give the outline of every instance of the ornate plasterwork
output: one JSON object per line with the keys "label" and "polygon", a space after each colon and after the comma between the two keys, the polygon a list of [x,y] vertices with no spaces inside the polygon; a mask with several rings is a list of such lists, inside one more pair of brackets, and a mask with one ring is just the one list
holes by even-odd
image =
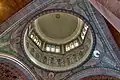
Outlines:
{"label": "ornate plasterwork", "polygon": [[[72,11],[66,10],[56,9],[52,9],[54,10],[46,10],[40,13],[38,17],[37,15],[37,18],[43,15],[48,14],[54,12],[61,12],[74,15],[75,16],[81,19],[84,23],[84,25],[83,26],[77,25],[83,28],[82,29],[81,28],[77,37],[72,36],[73,40],[70,41],[65,43],[66,44],[57,44],[57,41],[56,44],[48,41],[44,41],[46,40],[41,38],[40,37],[34,29],[34,26],[31,26],[30,23],[27,25],[25,26],[28,26],[25,31],[23,40],[24,46],[25,51],[27,55],[33,63],[34,63],[40,67],[41,67],[48,70],[57,71],[63,71],[71,69],[76,67],[86,61],[86,60],[90,55],[91,52],[94,45],[93,44],[95,41],[92,29],[90,25],[85,18],[78,14]],[[57,48],[55,48],[53,47],[52,46],[58,46],[60,50],[57,53]],[[34,20],[31,21],[32,24],[35,19],[36,19],[34,16]],[[75,42],[79,42],[78,43],[76,46]],[[52,48],[50,49],[45,49],[47,48]],[[54,48],[55,52],[54,53],[53,49]],[[53,45],[51,46],[49,46],[47,45]],[[70,48],[69,50],[67,49]]]}
{"label": "ornate plasterwork", "polygon": [[3,80],[17,80],[15,79],[24,80],[28,80],[32,79],[33,80],[38,80],[34,77],[36,76],[31,72],[29,68],[21,62],[15,58],[9,55],[1,54],[0,55],[0,70],[1,68],[0,75],[0,79]]}
{"label": "ornate plasterwork", "polygon": [[[91,80],[95,80],[90,77],[91,76],[93,76],[93,78],[97,76],[102,76],[102,77],[106,76],[107,79],[104,80],[117,80],[115,79],[119,80],[120,78],[119,71],[113,70],[115,69],[101,68],[89,68],[91,69],[86,69],[82,71],[78,72],[73,75],[72,75],[69,77],[63,80],[90,80],[93,79]],[[101,78],[99,77],[95,79],[96,80],[100,80],[98,79],[103,80],[105,79],[103,78]],[[108,77],[107,78],[107,76],[108,76]],[[110,78],[110,76],[111,76],[111,77]],[[86,79],[86,78],[87,78],[88,79]]]}
{"label": "ornate plasterwork", "polygon": [[[0,25],[0,31],[5,30],[1,35],[0,33],[0,52],[5,53],[3,54],[8,54],[18,59],[30,68],[30,71],[34,72],[34,74],[38,80],[65,80],[69,77],[76,76],[71,79],[74,80],[75,80],[77,75],[81,75],[83,77],[79,77],[78,80],[81,78],[83,78],[85,74],[87,75],[87,72],[92,72],[90,74],[90,75],[94,75],[97,74],[93,72],[93,71],[96,68],[101,68],[97,73],[101,71],[102,70],[104,70],[104,72],[101,72],[101,75],[108,73],[109,73],[110,76],[116,76],[110,72],[109,72],[103,69],[104,68],[112,68],[112,70],[116,70],[119,72],[120,70],[120,65],[119,61],[116,56],[116,54],[119,58],[119,52],[117,47],[113,40],[111,35],[104,20],[98,11],[91,6],[88,0],[46,0],[36,0],[24,8],[9,20],[2,25]],[[24,33],[28,27],[25,25],[30,21],[34,20],[33,17],[36,19],[36,15],[37,15],[42,11],[48,9],[57,9],[55,8],[59,8],[71,10],[79,13],[87,19],[91,24],[95,34],[96,38],[96,44],[93,49],[94,52],[92,53],[91,51],[91,55],[93,55],[89,58],[88,59],[86,63],[75,68],[65,71],[59,72],[46,70],[38,66],[31,61],[26,54],[26,53],[24,50],[23,41],[23,37]],[[86,71],[86,73],[84,74],[80,74],[81,72],[82,71]],[[74,53],[77,53],[77,50],[71,50],[71,52],[74,51]],[[99,51],[100,54],[96,53],[96,51],[96,50]],[[88,70],[86,70],[91,68],[94,68],[94,69]],[[44,50],[44,53],[51,53],[49,52],[45,52]],[[118,73],[119,76],[120,73]],[[34,47],[37,48],[39,47]],[[96,54],[97,54],[97,58],[96,55]],[[74,73],[79,73],[77,74]]]}

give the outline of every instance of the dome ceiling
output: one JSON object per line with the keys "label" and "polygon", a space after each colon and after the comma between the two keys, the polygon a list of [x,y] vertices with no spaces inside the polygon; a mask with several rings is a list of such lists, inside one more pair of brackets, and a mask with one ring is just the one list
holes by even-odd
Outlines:
{"label": "dome ceiling", "polygon": [[94,37],[93,32],[91,28],[89,23],[80,15],[74,12],[65,10],[47,10],[40,13],[39,16],[35,17],[34,20],[30,21],[30,23],[25,26],[28,26],[28,29],[26,29],[24,37],[24,48],[27,55],[31,60],[33,62],[40,67],[41,67],[48,70],[57,71],[62,71],[71,69],[78,66],[79,65],[86,61],[87,58],[89,57],[93,47],[94,42]]}
{"label": "dome ceiling", "polygon": [[[82,27],[79,27],[83,25],[83,21],[82,21],[78,18],[77,17],[70,14],[59,12],[53,12],[55,13],[50,13],[42,16],[34,21],[34,23],[35,29],[42,39],[46,40],[46,41],[58,44],[62,43],[66,43],[64,42],[71,40],[71,38],[75,36],[76,35],[77,37],[77,33],[79,33]],[[79,25],[80,24],[82,25]]]}
{"label": "dome ceiling", "polygon": [[[118,48],[115,43],[104,20],[98,11],[90,4],[88,0],[33,0],[28,0],[32,2],[26,6],[19,11],[13,16],[6,21],[1,25],[0,36],[0,67],[1,71],[0,72],[0,80],[56,80],[115,80],[119,80],[120,76],[120,68],[118,57],[119,59],[119,54]],[[9,0],[14,2],[15,0]],[[2,2],[6,1],[8,0],[4,0]]]}

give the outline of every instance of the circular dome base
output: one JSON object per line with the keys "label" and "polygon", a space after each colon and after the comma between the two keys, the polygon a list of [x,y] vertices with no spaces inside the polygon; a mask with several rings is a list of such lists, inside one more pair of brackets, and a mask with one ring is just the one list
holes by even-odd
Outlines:
{"label": "circular dome base", "polygon": [[[37,17],[34,17],[30,23],[25,26],[27,26],[24,32],[23,39],[23,47],[27,55],[33,63],[34,63],[38,66],[44,69],[52,71],[64,71],[72,69],[78,66],[83,64],[89,57],[91,53],[95,43],[95,37],[92,29],[91,26],[84,17],[81,16],[81,15],[69,10],[51,9],[53,10],[46,10],[40,13],[39,15],[40,16],[36,15]],[[63,17],[65,21],[62,21],[62,28],[60,24],[61,21],[58,21],[56,20],[61,18]],[[64,29],[64,26],[66,27],[65,29],[69,29],[67,33]],[[60,33],[59,29],[63,31],[63,33]],[[71,19],[68,21],[66,21],[67,19]],[[52,32],[52,29],[56,29],[54,30]],[[51,18],[53,18],[53,22],[52,20]],[[56,19],[54,22],[54,18]],[[49,29],[50,27],[51,29],[51,30]],[[44,24],[47,23],[49,24]],[[58,27],[57,25],[58,23]],[[65,17],[66,16],[68,17]],[[47,18],[44,18],[45,17]],[[48,22],[45,22],[46,21]],[[49,26],[50,25],[52,26]]]}

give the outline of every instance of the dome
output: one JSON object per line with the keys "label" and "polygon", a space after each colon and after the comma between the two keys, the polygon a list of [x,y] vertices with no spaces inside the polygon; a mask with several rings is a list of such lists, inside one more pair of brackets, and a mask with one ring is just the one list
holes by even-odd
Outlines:
{"label": "dome", "polygon": [[47,10],[43,11],[37,15],[26,25],[27,27],[27,29],[25,29],[24,38],[24,49],[28,57],[34,63],[38,66],[45,69],[55,71],[62,71],[69,70],[78,66],[82,64],[87,60],[90,55],[94,45],[94,36],[93,31],[90,25],[85,18],[81,16],[81,15],[74,12],[73,11],[56,9],[51,9],[53,10]]}
{"label": "dome", "polygon": [[83,21],[75,16],[67,13],[59,12],[52,12],[54,13],[50,13],[42,16],[37,19],[33,22],[33,24],[35,28],[35,30],[42,39],[48,42],[58,44],[62,44],[70,41],[74,38],[73,37],[79,36],[78,35],[80,32],[82,28],[83,27],[79,27],[83,25]]}

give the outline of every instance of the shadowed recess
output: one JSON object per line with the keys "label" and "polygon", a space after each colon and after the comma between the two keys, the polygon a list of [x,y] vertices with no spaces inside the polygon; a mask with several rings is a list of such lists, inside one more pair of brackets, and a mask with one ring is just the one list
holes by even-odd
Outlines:
{"label": "shadowed recess", "polygon": [[14,14],[22,8],[26,6],[24,5],[26,5],[33,0],[0,0],[0,25],[2,23]]}
{"label": "shadowed recess", "polygon": [[97,75],[95,76],[91,76],[80,79],[81,80],[120,80],[120,79],[119,79],[115,77],[104,75]]}

